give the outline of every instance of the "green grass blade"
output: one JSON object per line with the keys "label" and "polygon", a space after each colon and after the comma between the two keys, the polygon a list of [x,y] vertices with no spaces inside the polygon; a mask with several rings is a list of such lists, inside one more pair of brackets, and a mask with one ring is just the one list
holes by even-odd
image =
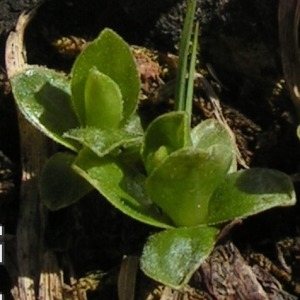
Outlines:
{"label": "green grass blade", "polygon": [[187,12],[185,18],[184,25],[181,37],[179,48],[179,56],[178,69],[176,78],[175,97],[175,110],[179,111],[184,110],[185,106],[186,88],[186,77],[188,57],[189,55],[190,43],[193,27],[194,18],[196,6],[196,0],[189,0],[187,7]]}
{"label": "green grass blade", "polygon": [[187,88],[186,89],[185,110],[188,114],[190,118],[190,122],[191,120],[192,112],[194,85],[194,81],[196,64],[198,45],[199,26],[199,22],[196,22],[194,30],[194,35],[193,39],[192,50],[190,60],[188,76]]}

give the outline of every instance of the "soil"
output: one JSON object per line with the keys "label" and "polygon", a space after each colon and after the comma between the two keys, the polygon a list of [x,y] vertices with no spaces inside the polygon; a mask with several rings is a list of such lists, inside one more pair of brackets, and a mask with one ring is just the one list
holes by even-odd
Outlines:
{"label": "soil", "polygon": [[[219,96],[225,118],[235,134],[243,158],[250,167],[265,167],[278,169],[292,176],[299,172],[300,146],[296,133],[297,124],[295,110],[285,85],[282,70],[278,38],[277,1],[199,0],[197,14],[201,27],[199,60],[201,68]],[[105,27],[110,27],[119,33],[128,43],[145,47],[165,53],[177,54],[178,42],[184,14],[185,1],[151,1],[125,0],[77,0],[21,1],[5,0],[0,15],[0,63],[3,69],[0,98],[0,224],[4,225],[6,235],[12,239],[16,233],[19,211],[20,160],[17,116],[12,96],[5,81],[4,60],[5,42],[8,33],[13,27],[21,11],[41,5],[27,30],[26,43],[28,63],[43,65],[66,72],[70,70],[76,51],[80,51],[82,39],[91,40]],[[62,268],[67,261],[66,276],[74,272],[76,278],[84,278],[88,272],[102,271],[100,288],[90,294],[88,299],[117,299],[117,278],[123,256],[139,256],[145,240],[155,229],[132,220],[117,211],[98,194],[94,193],[71,207],[50,213],[45,238],[46,246],[57,253]],[[300,273],[299,204],[291,208],[277,208],[250,218],[235,226],[220,243],[221,251],[233,254],[239,264],[229,263],[233,269],[241,270],[241,266],[258,266],[271,276],[267,279],[257,271],[255,278],[260,278],[260,283],[270,282],[280,287],[277,292],[269,286],[261,289],[271,289],[274,296],[267,292],[268,298],[252,296],[248,299],[298,299],[300,292]],[[188,291],[169,299],[223,299],[220,290],[216,290],[217,283],[208,280],[210,274],[214,272],[210,267],[217,264],[223,270],[229,270],[219,260],[212,262],[214,255],[196,274],[192,284],[193,292]],[[136,299],[162,299],[163,289],[137,271]],[[196,94],[194,110],[195,120],[211,116],[211,107],[201,89]],[[12,283],[7,265],[0,266],[0,290],[10,299]],[[148,94],[149,99],[141,104],[141,111],[151,116],[169,108],[167,103],[156,105]],[[62,55],[61,49],[54,46],[63,37],[76,46],[73,52]],[[223,293],[228,294],[227,299],[247,299],[235,295],[229,296],[229,288]],[[252,288],[252,294],[264,285],[256,286]],[[227,245],[228,241],[234,244],[239,250]],[[299,183],[295,181],[296,192],[299,192]],[[245,285],[246,279],[240,279]],[[244,258],[239,258],[239,251]]]}

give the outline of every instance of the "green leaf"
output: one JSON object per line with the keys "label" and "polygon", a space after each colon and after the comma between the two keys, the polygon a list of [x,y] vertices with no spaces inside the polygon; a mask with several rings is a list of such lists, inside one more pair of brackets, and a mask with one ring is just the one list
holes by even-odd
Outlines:
{"label": "green leaf", "polygon": [[135,110],[137,106],[140,87],[140,83],[139,76],[134,58],[129,46],[122,38],[113,31],[109,29],[104,29],[97,38],[86,46],[86,47],[77,58],[73,66],[72,71],[71,87],[72,93],[72,99],[77,113],[82,124],[85,124],[84,92],[87,78],[90,69],[96,67],[98,71],[110,77],[118,86],[120,88],[124,103],[123,119],[123,123],[126,123]]}
{"label": "green leaf", "polygon": [[171,154],[160,166],[156,168],[148,178],[146,184],[146,188],[149,196],[152,201],[161,208],[164,213],[170,217],[176,226],[194,226],[207,223],[208,202],[213,192],[223,179],[227,172],[231,162],[231,154],[225,151],[224,145],[217,145],[212,147],[207,151],[190,148],[181,149]]}
{"label": "green leaf", "polygon": [[72,150],[78,150],[79,146],[77,142],[62,137],[63,133],[68,130],[80,126],[71,104],[71,99],[69,87],[69,83],[66,77],[61,74],[43,67],[31,66],[24,71],[11,79],[12,90],[17,104],[20,110],[27,120],[33,124],[37,128],[53,140]]}
{"label": "green leaf", "polygon": [[195,148],[204,150],[208,150],[212,146],[217,144],[221,144],[229,150],[226,151],[232,151],[232,164],[229,172],[233,172],[237,170],[236,150],[236,146],[235,142],[228,132],[224,126],[217,121],[213,119],[207,119],[196,126],[192,129],[191,134],[192,143]]}
{"label": "green leaf", "polygon": [[92,190],[92,186],[85,180],[72,170],[71,165],[75,159],[75,155],[68,153],[57,153],[49,159],[45,165],[40,178],[39,184],[41,199],[48,208],[52,210],[57,210],[70,205],[76,202],[85,195]]}
{"label": "green leaf", "polygon": [[85,110],[86,126],[90,126],[95,127],[101,129],[117,129],[122,119],[123,105],[122,97],[121,92],[118,86],[111,78],[104,74],[100,72],[95,68],[90,69],[87,79],[85,89]]}
{"label": "green leaf", "polygon": [[143,253],[141,259],[141,269],[150,277],[166,285],[176,288],[180,288],[187,284],[193,274],[200,266],[209,255],[213,249],[217,237],[218,231],[216,228],[203,226],[198,226],[196,227],[169,229],[151,236],[144,246]]}
{"label": "green leaf", "polygon": [[242,170],[228,175],[215,191],[212,196],[209,203],[209,216],[208,223],[213,224],[225,222],[233,219],[246,217],[258,213],[276,206],[287,206],[294,205],[296,200],[295,192],[290,178],[285,174],[276,170],[267,169],[253,168],[254,169]]}
{"label": "green leaf", "polygon": [[150,174],[169,154],[182,148],[190,145],[190,133],[189,118],[187,113],[183,112],[171,112],[162,115],[156,118],[148,127],[145,133],[145,137],[142,146],[142,157],[146,167],[148,174]]}
{"label": "green leaf", "polygon": [[126,145],[133,143],[141,143],[143,132],[140,122],[138,117],[135,117],[126,126],[119,129],[109,129],[103,130],[96,128],[86,127],[88,128],[79,128],[73,129],[65,133],[64,136],[77,141],[91,150],[98,156],[101,157],[113,151],[118,148],[122,147],[126,147]]}
{"label": "green leaf", "polygon": [[133,133],[128,132],[122,128],[123,129],[109,130],[110,129],[105,130],[101,130],[96,128],[92,128],[88,127],[89,128],[80,128],[71,130],[67,132],[64,136],[78,141],[83,145],[87,147],[94,152],[97,156],[101,157],[110,153],[119,147],[124,146],[130,143],[137,142],[141,142],[142,137],[131,134]]}
{"label": "green leaf", "polygon": [[128,165],[124,164],[124,159],[122,163],[115,157],[107,155],[100,158],[95,155],[87,149],[83,149],[79,154],[73,166],[74,170],[89,182],[94,187],[113,205],[127,215],[137,220],[157,227],[168,228],[172,227],[171,221],[159,211],[148,198],[145,192],[144,187],[145,176],[134,166],[132,164]]}

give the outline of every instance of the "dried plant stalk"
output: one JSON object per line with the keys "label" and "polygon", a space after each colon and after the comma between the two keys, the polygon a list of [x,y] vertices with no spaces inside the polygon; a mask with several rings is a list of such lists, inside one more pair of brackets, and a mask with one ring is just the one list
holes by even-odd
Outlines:
{"label": "dried plant stalk", "polygon": [[137,256],[128,256],[123,259],[118,277],[118,290],[119,300],[134,300],[135,298],[136,282],[136,277],[137,271],[139,267],[139,257]]}
{"label": "dried plant stalk", "polygon": [[[63,291],[64,287],[63,278],[63,273],[58,266],[56,257],[53,252],[45,249],[44,238],[45,224],[47,220],[47,210],[41,202],[39,197],[38,188],[38,179],[45,162],[52,152],[52,146],[47,138],[30,124],[19,111],[18,114],[18,119],[22,173],[20,192],[20,210],[17,227],[16,240],[16,244],[17,248],[16,253],[17,273],[12,292],[14,299],[26,300],[45,299],[63,299]],[[6,51],[5,56],[8,78],[10,78],[27,68],[24,41],[24,33],[27,25],[34,15],[35,11],[20,14],[15,30],[9,34],[6,44]],[[75,296],[68,299],[80,299]]]}
{"label": "dried plant stalk", "polygon": [[286,82],[292,99],[297,110],[298,118],[300,118],[300,66],[299,55],[298,32],[300,13],[300,0],[294,0],[288,1],[284,0],[280,0],[279,3],[278,15],[279,33],[279,38],[281,50],[281,54],[283,70]]}

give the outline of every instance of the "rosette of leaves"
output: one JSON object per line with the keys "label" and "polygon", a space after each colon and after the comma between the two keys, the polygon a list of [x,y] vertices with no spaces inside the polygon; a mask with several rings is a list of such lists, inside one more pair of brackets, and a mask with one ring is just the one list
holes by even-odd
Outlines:
{"label": "rosette of leaves", "polygon": [[50,209],[58,209],[70,205],[78,200],[92,189],[89,184],[72,170],[71,166],[77,154],[88,145],[97,155],[102,156],[114,151],[128,144],[134,144],[141,138],[142,132],[138,117],[134,115],[138,101],[138,97],[140,90],[140,83],[135,61],[130,48],[126,42],[112,30],[104,29],[96,39],[88,45],[82,53],[77,57],[71,72],[70,79],[63,74],[40,66],[27,66],[25,70],[11,79],[13,93],[19,109],[27,119],[32,124],[53,140],[72,151],[55,154],[45,166],[40,182],[41,198]]}
{"label": "rosette of leaves", "polygon": [[[189,124],[189,116],[184,112],[173,112],[163,115],[154,120],[147,129],[141,147],[141,162],[137,155],[135,159],[130,155],[124,160],[122,155],[116,159],[108,156],[104,157],[85,155],[78,156],[73,167],[108,199],[117,206],[123,206],[121,210],[134,218],[146,223],[167,229],[150,237],[145,245],[141,261],[142,268],[146,274],[155,279],[176,288],[182,287],[212,250],[217,239],[219,225],[228,221],[246,217],[276,206],[291,205],[295,203],[295,195],[292,184],[288,176],[276,170],[262,169],[237,170],[235,146],[226,129],[220,124],[213,120],[204,121],[191,130]],[[110,180],[105,176],[109,172]]]}
{"label": "rosette of leaves", "polygon": [[141,127],[139,118],[136,113],[140,85],[136,65],[129,46],[113,31],[105,29],[96,40],[90,43],[77,58],[72,69],[70,80],[62,74],[42,67],[30,66],[11,80],[14,95],[19,109],[31,123],[51,138],[72,151],[55,154],[45,166],[40,182],[41,198],[50,209],[58,209],[73,203],[94,188],[116,207],[129,216],[139,221],[164,229],[165,230],[150,237],[145,245],[141,260],[141,267],[149,276],[165,284],[178,288],[186,284],[194,272],[211,252],[216,242],[220,226],[227,221],[248,216],[276,206],[287,206],[295,203],[295,192],[288,176],[278,171],[265,169],[237,170],[235,147],[234,142],[224,127],[214,120],[204,121],[194,128],[190,129],[190,113],[178,111],[164,114],[153,121],[144,132]]}

